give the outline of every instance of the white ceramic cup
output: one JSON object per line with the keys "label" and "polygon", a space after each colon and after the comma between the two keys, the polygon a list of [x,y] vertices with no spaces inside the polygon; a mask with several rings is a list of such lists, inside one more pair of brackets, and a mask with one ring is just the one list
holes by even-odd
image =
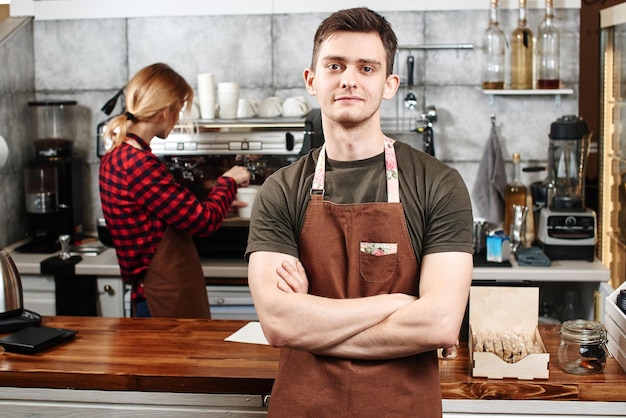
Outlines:
{"label": "white ceramic cup", "polygon": [[217,89],[219,110],[219,115],[220,119],[236,119],[238,107],[240,90],[238,82],[220,82]]}
{"label": "white ceramic cup", "polygon": [[306,99],[302,96],[301,96],[287,98],[282,105],[282,115],[286,117],[299,117],[307,115],[310,111],[311,107]]}
{"label": "white ceramic cup", "polygon": [[202,73],[197,75],[198,93],[198,101],[200,108],[200,117],[203,119],[214,119],[215,117],[216,98],[215,93],[215,78],[213,73]]}
{"label": "white ceramic cup", "polygon": [[264,118],[275,117],[281,116],[282,112],[282,101],[277,97],[269,97],[264,99],[259,106],[259,110],[258,112],[259,116]]}
{"label": "white ceramic cup", "polygon": [[238,207],[238,217],[245,219],[250,219],[253,206],[258,190],[258,186],[249,186],[245,187],[238,188],[236,196],[236,200],[242,201],[247,203],[248,205],[244,207]]}
{"label": "white ceramic cup", "polygon": [[237,118],[248,118],[256,116],[258,111],[258,104],[253,99],[245,98],[240,98],[238,104]]}

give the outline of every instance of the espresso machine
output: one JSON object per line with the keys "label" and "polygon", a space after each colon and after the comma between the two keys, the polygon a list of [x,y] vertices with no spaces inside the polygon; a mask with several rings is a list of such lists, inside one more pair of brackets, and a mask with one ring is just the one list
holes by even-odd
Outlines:
{"label": "espresso machine", "polygon": [[[153,153],[163,160],[176,180],[185,186],[202,199],[207,195],[217,180],[226,170],[235,165],[246,166],[251,174],[251,185],[260,186],[274,172],[292,163],[313,148],[320,146],[324,141],[321,126],[321,112],[315,108],[305,117],[255,118],[231,120],[199,120],[194,122],[195,128],[192,133],[178,125],[166,139],[153,138],[150,144]],[[239,218],[235,211],[231,211],[221,224],[219,229],[207,237],[194,237],[194,242],[201,258],[240,259],[245,252],[249,230],[249,219]],[[98,149],[107,149],[102,139],[98,135]]]}
{"label": "espresso machine", "polygon": [[549,138],[548,176],[543,185],[545,201],[539,212],[539,219],[537,223],[537,240],[546,255],[553,260],[573,259],[593,261],[595,254],[597,222],[595,211],[585,207],[584,199],[585,179],[585,171],[591,136],[586,120],[574,115],[565,115],[552,123]]}
{"label": "espresso machine", "polygon": [[23,252],[40,253],[52,253],[60,250],[59,235],[70,235],[73,242],[83,233],[83,220],[81,195],[82,187],[82,162],[73,156],[73,145],[76,138],[76,101],[32,101],[28,103],[29,125],[32,129],[31,137],[35,156],[27,165],[24,172],[25,203],[30,241],[16,250]]}

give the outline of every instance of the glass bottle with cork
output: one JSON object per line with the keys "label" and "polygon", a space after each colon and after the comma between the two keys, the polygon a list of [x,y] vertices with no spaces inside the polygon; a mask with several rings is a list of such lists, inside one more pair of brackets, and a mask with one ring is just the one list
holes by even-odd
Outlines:
{"label": "glass bottle with cork", "polygon": [[527,187],[521,182],[521,155],[518,153],[513,153],[513,177],[511,182],[507,184],[505,192],[505,208],[503,228],[506,235],[510,235],[511,231],[511,225],[513,221],[514,210],[513,205],[527,206]]}
{"label": "glass bottle with cork", "polygon": [[499,26],[498,17],[498,0],[491,0],[489,12],[489,25],[483,35],[483,56],[482,89],[503,89],[505,81],[505,54],[506,38]]}
{"label": "glass bottle with cork", "polygon": [[538,29],[537,38],[537,59],[538,63],[537,76],[537,88],[542,89],[557,89],[560,87],[559,68],[559,54],[560,42],[559,33],[554,24],[554,17],[553,0],[546,0],[546,5],[545,16]]}
{"label": "glass bottle with cork", "polygon": [[519,16],[518,27],[513,31],[511,41],[511,89],[533,89],[533,63],[534,47],[533,34],[527,25],[527,13],[526,0],[519,0]]}

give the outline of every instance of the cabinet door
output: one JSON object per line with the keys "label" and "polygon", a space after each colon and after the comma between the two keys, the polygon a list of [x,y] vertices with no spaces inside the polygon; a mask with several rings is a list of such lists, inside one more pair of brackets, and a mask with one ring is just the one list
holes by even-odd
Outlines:
{"label": "cabinet door", "polygon": [[23,291],[24,308],[42,315],[52,316],[56,315],[55,294],[55,284],[53,276],[29,275],[21,275],[21,279]]}
{"label": "cabinet door", "polygon": [[119,277],[112,277],[108,278],[98,278],[97,282],[99,298],[98,296],[100,312],[100,316],[107,317],[124,317],[124,285],[122,281]]}
{"label": "cabinet door", "polygon": [[601,137],[601,204],[602,210],[599,224],[601,237],[600,249],[602,260],[611,270],[611,284],[615,289],[624,281],[626,269],[626,99],[624,91],[626,87],[626,4],[620,4],[601,11],[602,80]]}

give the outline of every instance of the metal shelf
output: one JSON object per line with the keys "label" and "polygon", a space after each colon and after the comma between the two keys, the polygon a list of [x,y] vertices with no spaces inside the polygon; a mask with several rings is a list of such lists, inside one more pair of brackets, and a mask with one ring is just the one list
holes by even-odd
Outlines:
{"label": "metal shelf", "polygon": [[475,45],[467,43],[456,43],[454,44],[426,44],[404,45],[399,45],[397,50],[425,50],[446,49],[456,49],[454,50],[463,49],[473,49]]}
{"label": "metal shelf", "polygon": [[516,89],[483,89],[483,93],[489,96],[489,104],[492,106],[495,100],[495,96],[499,95],[504,96],[544,96],[551,95],[555,96],[555,104],[558,108],[560,105],[560,99],[561,95],[569,95],[573,94],[573,89],[562,89],[522,89],[524,90]]}

